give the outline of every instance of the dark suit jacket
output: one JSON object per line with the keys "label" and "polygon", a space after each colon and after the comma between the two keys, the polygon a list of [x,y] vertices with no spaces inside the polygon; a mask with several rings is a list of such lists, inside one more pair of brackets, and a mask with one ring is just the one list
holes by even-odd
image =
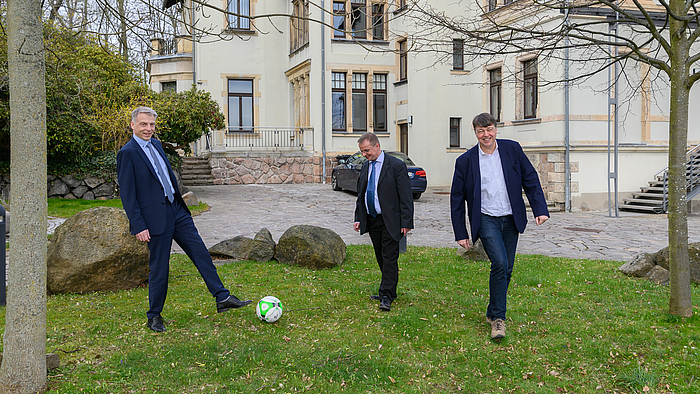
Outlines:
{"label": "dark suit jacket", "polygon": [[[504,139],[497,139],[498,147],[508,195],[517,229],[520,233],[524,232],[527,222],[525,205],[521,195],[524,189],[535,217],[543,215],[549,216],[547,205],[536,170],[527,158],[518,142]],[[466,200],[472,236],[474,243],[479,237],[479,232],[481,216],[481,181],[479,159],[479,149],[478,144],[459,157],[456,161],[451,190],[451,218],[456,241],[469,239],[466,227],[464,204]]]}
{"label": "dark suit jacket", "polygon": [[[389,233],[394,240],[398,241],[402,238],[401,228],[413,229],[413,200],[410,181],[408,177],[406,165],[400,160],[384,153],[384,159],[377,186],[377,193],[384,222]],[[360,222],[360,233],[364,234],[367,230],[367,209],[365,203],[365,196],[368,182],[369,162],[365,162],[358,179],[358,194],[355,212],[355,222]]]}
{"label": "dark suit jacket", "polygon": [[[117,171],[121,200],[130,222],[131,234],[136,234],[148,229],[151,236],[163,234],[165,228],[166,208],[166,198],[161,184],[154,169],[145,153],[133,137],[117,154]],[[181,196],[174,173],[159,141],[152,137],[151,142],[162,157],[166,164],[171,182],[175,190],[175,198],[180,201],[185,210],[189,211]]]}

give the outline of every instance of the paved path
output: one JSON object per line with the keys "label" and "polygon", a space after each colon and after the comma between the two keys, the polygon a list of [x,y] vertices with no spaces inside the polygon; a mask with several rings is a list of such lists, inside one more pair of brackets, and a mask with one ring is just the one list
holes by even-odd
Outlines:
{"label": "paved path", "polygon": [[[329,228],[337,233],[349,244],[370,244],[368,235],[361,236],[351,229],[356,195],[348,192],[333,192],[330,185],[316,184],[267,185],[208,186],[189,187],[200,200],[209,204],[212,210],[195,217],[195,222],[206,244],[210,247],[223,240],[239,235],[252,237],[263,227],[268,228],[276,241],[291,225],[308,224]],[[535,226],[532,218],[518,245],[518,254],[540,254],[560,257],[614,260],[623,261],[642,251],[655,252],[667,246],[667,215],[657,215],[622,213],[620,218],[610,218],[606,212],[571,213],[555,212],[543,226]],[[453,237],[449,212],[449,188],[429,188],[420,199],[415,201],[415,228],[408,237],[408,245],[443,247],[457,247]],[[689,216],[689,242],[700,242],[700,216]],[[175,243],[173,251],[182,252]]]}

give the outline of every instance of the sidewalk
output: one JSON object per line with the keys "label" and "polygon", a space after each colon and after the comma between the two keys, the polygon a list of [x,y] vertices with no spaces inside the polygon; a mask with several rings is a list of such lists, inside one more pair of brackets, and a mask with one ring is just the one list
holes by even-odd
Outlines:
{"label": "sidewalk", "polygon": [[[258,185],[208,186],[190,187],[200,201],[210,204],[211,210],[195,217],[195,222],[205,243],[209,247],[223,240],[240,235],[252,238],[263,226],[270,231],[277,241],[287,228],[294,225],[307,224],[328,228],[339,234],[347,244],[371,244],[368,235],[361,236],[352,230],[352,226],[356,195],[348,192],[333,192],[329,184],[298,184],[276,185]],[[569,213],[555,212],[545,224],[538,227],[530,216],[527,230],[521,235],[518,247],[518,254],[540,254],[558,257],[614,260],[625,261],[639,252],[655,252],[667,246],[667,215],[621,213],[621,218],[610,218],[606,212]],[[414,229],[408,237],[408,245],[458,248],[454,240],[449,213],[449,188],[429,188],[419,200],[415,200]],[[689,242],[700,242],[700,216],[689,216]],[[181,252],[180,248],[174,243],[173,252]]]}

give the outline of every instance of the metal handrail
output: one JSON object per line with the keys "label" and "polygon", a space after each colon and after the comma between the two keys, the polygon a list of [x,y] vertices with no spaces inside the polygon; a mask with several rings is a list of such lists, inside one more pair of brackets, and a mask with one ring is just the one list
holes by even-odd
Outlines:
{"label": "metal handrail", "polygon": [[[697,145],[686,152],[686,160],[685,164],[686,178],[686,191],[688,201],[700,193],[700,166],[696,165],[694,161],[700,161],[700,145]],[[654,175],[655,179],[659,180],[663,182],[663,212],[668,212],[668,166],[663,169]]]}
{"label": "metal handrail", "polygon": [[257,148],[264,148],[277,150],[281,148],[300,150],[304,149],[304,128],[276,127],[235,127],[228,127],[224,137],[224,145],[227,147],[235,147],[239,148],[243,147],[252,149]]}

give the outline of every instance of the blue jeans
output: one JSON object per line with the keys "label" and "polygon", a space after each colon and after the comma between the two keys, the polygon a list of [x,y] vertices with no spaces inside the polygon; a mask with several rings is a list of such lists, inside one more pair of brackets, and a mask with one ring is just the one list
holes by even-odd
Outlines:
{"label": "blue jeans", "polygon": [[506,296],[513,269],[515,255],[519,233],[517,229],[512,215],[497,217],[482,214],[479,235],[485,251],[491,262],[489,285],[490,298],[486,316],[493,320],[506,318]]}

